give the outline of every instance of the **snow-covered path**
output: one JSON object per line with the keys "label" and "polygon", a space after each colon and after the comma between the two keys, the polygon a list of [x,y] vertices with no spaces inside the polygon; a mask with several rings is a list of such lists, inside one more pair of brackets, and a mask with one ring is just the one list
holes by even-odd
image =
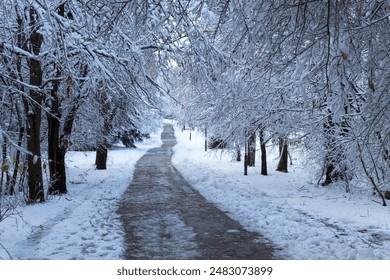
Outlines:
{"label": "snow-covered path", "polygon": [[119,211],[125,230],[126,249],[124,254],[126,259],[271,259],[273,250],[260,235],[245,230],[240,224],[229,217],[203,198],[200,194],[187,183],[171,162],[172,148],[176,143],[172,125],[165,125],[162,134],[162,139],[164,143],[161,147],[149,150],[136,164],[133,181],[124,195]]}

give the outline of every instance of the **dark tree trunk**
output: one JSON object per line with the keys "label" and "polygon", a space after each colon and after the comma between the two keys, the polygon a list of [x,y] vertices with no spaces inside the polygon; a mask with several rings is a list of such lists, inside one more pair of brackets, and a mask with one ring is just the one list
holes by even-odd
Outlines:
{"label": "dark tree trunk", "polygon": [[[61,132],[61,124],[60,101],[58,95],[59,86],[59,82],[54,82],[53,87],[51,91],[51,98],[52,100],[50,110],[47,114],[48,126],[48,154],[49,162],[50,184],[48,191],[48,193],[52,195],[57,194],[63,194],[67,193],[66,177],[65,162],[65,156],[67,148],[67,142],[62,141],[63,135]],[[68,125],[65,121],[64,126],[64,133],[66,133],[67,125]],[[60,73],[61,72],[57,71],[57,78],[60,78]],[[70,114],[72,114],[74,110],[70,110]]]}
{"label": "dark tree trunk", "polygon": [[70,144],[70,139],[72,131],[74,121],[78,107],[77,101],[72,107],[66,116],[63,125],[62,133],[60,133],[60,124],[59,120],[54,122],[56,128],[53,128],[56,135],[52,135],[56,140],[51,149],[52,149],[53,156],[55,159],[53,166],[53,172],[51,172],[52,179],[54,184],[52,184],[52,194],[63,194],[67,193],[66,171],[66,167],[65,160],[66,153]]}
{"label": "dark tree trunk", "polygon": [[336,156],[327,155],[325,159],[325,179],[323,185],[326,186],[331,184],[339,180],[346,180],[345,176],[345,172],[340,171],[338,166],[338,168],[335,167],[341,162],[339,161],[341,158],[339,154],[335,155]]}
{"label": "dark tree trunk", "polygon": [[62,146],[60,138],[60,120],[56,117],[52,115],[48,114],[48,151],[49,163],[50,179],[49,194],[62,194],[67,193],[66,179],[65,160],[66,149]]}
{"label": "dark tree trunk", "polygon": [[58,172],[60,175],[58,179],[59,183],[58,185],[58,189],[60,194],[64,194],[67,193],[66,176],[66,168],[65,161],[66,149],[62,147],[59,147],[57,150],[57,159],[58,157],[57,168]]}
{"label": "dark tree trunk", "polygon": [[279,144],[280,158],[278,165],[276,170],[278,171],[287,173],[288,171],[288,146],[287,141],[283,139],[283,140],[281,139]]}
{"label": "dark tree trunk", "polygon": [[254,167],[255,165],[256,146],[256,133],[254,133],[249,137],[248,142],[248,166]]}
{"label": "dark tree trunk", "polygon": [[332,121],[333,115],[331,112],[329,112],[328,119],[324,126],[325,135],[326,139],[325,147],[326,151],[324,168],[325,178],[323,185],[326,186],[331,184],[336,181],[341,180],[345,180],[345,173],[341,172],[342,159],[343,157],[341,148],[337,140],[336,135],[336,124]]}
{"label": "dark tree trunk", "polygon": [[239,145],[237,145],[236,148],[236,161],[239,162],[241,161],[241,149]]}
{"label": "dark tree trunk", "polygon": [[[244,175],[247,175],[248,173],[248,141],[245,139],[244,157]],[[246,138],[246,134],[245,132],[245,136]]]}
{"label": "dark tree trunk", "polygon": [[261,174],[264,175],[268,175],[267,168],[267,160],[266,149],[266,145],[264,141],[264,133],[261,129],[260,133],[260,137],[261,155]]}
{"label": "dark tree trunk", "polygon": [[[63,191],[66,193],[66,179],[65,172],[62,172],[61,164],[62,165],[66,164],[61,161],[63,152],[61,146],[60,136],[61,132],[61,126],[60,122],[61,118],[61,114],[59,109],[60,101],[58,96],[58,92],[60,84],[60,81],[55,81],[52,86],[51,95],[51,103],[50,110],[47,114],[48,128],[48,156],[49,164],[50,182],[48,192],[50,195],[59,194]],[[58,6],[58,14],[63,17],[65,9],[65,3]],[[58,80],[61,75],[60,70],[56,67],[56,77]],[[58,42],[60,47],[61,43],[62,42]]]}
{"label": "dark tree trunk", "polygon": [[207,127],[205,129],[205,151],[207,152],[208,147],[207,138],[208,138]]}
{"label": "dark tree trunk", "polygon": [[[41,113],[40,109],[34,108],[36,109],[34,113],[29,113],[27,120],[27,148],[30,153],[33,153],[27,155],[28,173],[29,198],[29,202],[34,204],[37,200],[43,203],[44,199],[43,180],[42,171],[41,152],[40,147],[40,120],[41,122],[40,113]],[[31,105],[35,107],[38,105]]]}
{"label": "dark tree trunk", "polygon": [[[49,161],[50,179],[49,194],[63,194],[67,193],[66,173],[65,156],[68,149],[69,143],[74,121],[78,107],[78,100],[74,100],[73,105],[64,119],[62,129],[61,126],[61,121],[62,115],[60,111],[60,105],[61,101],[58,94],[60,84],[59,80],[62,75],[60,68],[56,67],[57,69],[56,75],[57,81],[53,82],[53,87],[51,91],[51,99],[52,99],[50,111],[47,115],[48,125],[48,151]],[[73,15],[69,12],[65,15],[66,1],[58,7],[58,14],[62,17],[73,19]],[[66,95],[71,97],[72,84],[72,80],[67,80],[65,85],[67,90]],[[87,68],[85,65],[83,72],[81,73],[84,78],[87,74]],[[62,41],[58,40],[58,45],[62,46]],[[59,30],[58,37],[63,37]]]}
{"label": "dark tree trunk", "polygon": [[[112,127],[112,123],[115,117],[118,108],[116,107],[112,108],[111,104],[105,99],[99,99],[101,105],[100,112],[104,119],[103,123],[102,132],[102,136],[97,146],[95,163],[96,165],[96,169],[101,170],[107,169],[107,160],[109,143],[108,140]],[[102,96],[106,96],[103,93]]]}
{"label": "dark tree trunk", "polygon": [[95,165],[96,163],[96,169],[100,170],[104,170],[107,169],[106,163],[107,163],[108,150],[105,144],[99,144],[96,151],[96,160]]}
{"label": "dark tree trunk", "polygon": [[[29,98],[31,98],[32,102],[27,98],[24,98],[24,102],[27,115],[27,149],[31,154],[27,155],[28,165],[29,202],[33,203],[37,201],[44,202],[44,195],[42,169],[40,141],[41,115],[42,93],[32,88],[29,92]],[[32,53],[36,55],[40,53],[41,46],[43,42],[43,36],[37,32],[37,19],[38,15],[33,7],[30,7],[30,31],[31,29],[30,41]],[[31,58],[28,60],[30,76],[30,85],[37,87],[42,86],[42,70],[40,61]]]}
{"label": "dark tree trunk", "polygon": [[325,165],[325,179],[323,185],[326,186],[331,184],[336,178],[333,174],[334,170],[335,169],[333,164],[329,163]]}

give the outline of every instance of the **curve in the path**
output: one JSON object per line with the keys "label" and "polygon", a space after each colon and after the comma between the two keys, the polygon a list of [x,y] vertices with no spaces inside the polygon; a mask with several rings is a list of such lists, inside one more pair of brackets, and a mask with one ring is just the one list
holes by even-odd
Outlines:
{"label": "curve in the path", "polygon": [[209,202],[185,180],[172,164],[171,160],[172,154],[172,148],[176,143],[173,127],[165,124],[161,137],[164,144],[160,147],[149,150],[136,164],[133,180],[126,192],[120,204],[118,209],[125,232],[125,246],[124,259],[131,259],[268,259],[272,259],[273,248],[270,243],[257,233],[249,232]]}

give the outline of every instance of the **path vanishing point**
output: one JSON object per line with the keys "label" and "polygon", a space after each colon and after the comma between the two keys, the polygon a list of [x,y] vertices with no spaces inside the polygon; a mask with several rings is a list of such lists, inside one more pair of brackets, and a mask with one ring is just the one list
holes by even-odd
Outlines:
{"label": "path vanishing point", "polygon": [[132,183],[128,187],[120,204],[118,210],[125,232],[125,249],[123,259],[151,260],[156,259],[162,260],[183,259],[217,259],[224,260],[235,259],[239,260],[268,259],[273,259],[273,247],[265,238],[256,233],[247,231],[237,221],[233,220],[209,202],[185,180],[171,162],[172,154],[172,148],[176,143],[173,127],[165,123],[161,137],[163,143],[162,147],[150,149],[136,164]]}

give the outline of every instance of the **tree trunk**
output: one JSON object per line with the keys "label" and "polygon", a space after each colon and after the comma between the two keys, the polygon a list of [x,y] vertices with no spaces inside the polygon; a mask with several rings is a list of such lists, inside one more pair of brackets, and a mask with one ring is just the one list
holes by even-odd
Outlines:
{"label": "tree trunk", "polygon": [[278,165],[276,170],[278,171],[287,173],[288,171],[288,145],[286,140],[285,139],[281,139],[279,144],[280,158]]}
{"label": "tree trunk", "polygon": [[[9,169],[7,161],[7,138],[4,136],[3,138],[1,150],[2,150],[2,155],[1,168],[0,187],[0,196],[3,192],[3,186],[4,174],[9,171],[7,170]],[[4,189],[6,189],[5,187]]]}
{"label": "tree trunk", "polygon": [[[62,115],[60,111],[61,103],[58,94],[60,83],[60,81],[53,82],[53,87],[51,91],[51,96],[52,100],[51,104],[50,111],[47,115],[48,123],[48,137],[49,141],[48,146],[49,166],[50,172],[50,181],[49,194],[63,194],[67,193],[66,171],[65,156],[68,149],[74,121],[79,104],[79,100],[74,100],[71,108],[63,121],[63,125],[61,130],[61,121]],[[73,19],[71,12],[65,15],[65,9],[66,1],[58,7],[58,14],[62,17]],[[66,86],[66,95],[71,97],[72,85],[72,79],[65,80],[64,86]],[[86,77],[88,70],[88,66],[83,66],[82,77]],[[56,78],[59,80],[62,75],[60,68],[57,67]],[[62,45],[62,41],[60,39],[57,44]],[[59,32],[58,37],[63,37]],[[63,46],[60,51],[64,51]]]}
{"label": "tree trunk", "polygon": [[[34,203],[38,200],[43,203],[44,199],[44,195],[42,169],[40,141],[41,117],[41,106],[43,98],[42,93],[32,88],[29,92],[29,98],[24,97],[24,102],[27,115],[27,149],[31,154],[27,155],[28,165],[29,202]],[[33,7],[30,7],[30,28],[31,32],[30,37],[31,50],[35,55],[39,55],[42,43],[43,43],[43,36],[37,32],[37,21],[38,15]],[[30,76],[30,85],[39,88],[42,84],[42,70],[40,61],[30,58],[28,60]],[[32,103],[30,100],[31,97]]]}
{"label": "tree trunk", "polygon": [[[30,153],[33,153],[27,155],[28,171],[29,200],[30,203],[35,203],[37,200],[43,203],[44,199],[43,180],[42,171],[41,152],[40,147],[40,125],[41,119],[40,115],[41,113],[40,109],[36,108],[35,113],[29,113],[27,117],[27,148]],[[33,107],[37,107],[37,105],[30,105]]]}
{"label": "tree trunk", "polygon": [[256,133],[254,133],[249,137],[248,142],[248,166],[254,167],[255,165],[256,146]]}
{"label": "tree trunk", "polygon": [[63,194],[67,193],[66,179],[65,160],[66,149],[62,145],[60,139],[60,122],[58,118],[52,115],[48,114],[48,152],[49,162],[50,180],[50,184],[49,188],[48,193],[52,195],[55,194]]}
{"label": "tree trunk", "polygon": [[260,133],[260,137],[261,155],[261,174],[264,175],[268,175],[267,168],[267,160],[266,149],[266,145],[264,141],[264,133],[261,129]]}
{"label": "tree trunk", "polygon": [[207,126],[205,129],[205,152],[207,152],[208,146],[207,140],[208,136],[207,131]]}
{"label": "tree trunk", "polygon": [[[248,148],[249,150],[248,145],[248,141],[245,139],[244,156],[244,175],[247,175],[248,173]],[[246,131],[245,133],[245,137],[246,139]]]}
{"label": "tree trunk", "polygon": [[[49,162],[50,184],[48,191],[48,193],[52,195],[57,194],[63,194],[67,193],[65,160],[65,156],[67,149],[68,141],[62,141],[65,135],[70,134],[73,121],[73,117],[71,120],[70,129],[68,123],[69,115],[66,119],[63,126],[64,134],[61,133],[61,122],[60,101],[58,96],[58,92],[60,83],[58,81],[53,83],[53,87],[51,91],[51,98],[52,100],[50,110],[47,114],[48,128],[48,154]],[[74,105],[68,114],[73,116]],[[59,69],[57,70],[57,78],[61,77]]]}
{"label": "tree trunk", "polygon": [[58,160],[57,153],[57,149],[60,144],[59,134],[60,126],[60,117],[58,113],[58,99],[57,95],[58,83],[54,83],[52,93],[51,95],[52,99],[52,104],[50,110],[47,114],[48,128],[48,159],[49,163],[50,183],[48,191],[49,195],[58,194],[59,192],[59,183],[58,185],[60,175],[57,170],[57,164]]}
{"label": "tree trunk", "polygon": [[333,176],[334,169],[335,169],[333,164],[329,163],[327,163],[325,167],[325,179],[323,185],[326,186],[331,184],[336,178],[337,177]]}
{"label": "tree trunk", "polygon": [[341,157],[339,154],[335,155],[328,154],[325,158],[325,179],[323,185],[326,186],[331,184],[339,180],[345,180],[348,178],[345,178],[345,173],[344,173],[339,170],[340,166],[337,169],[336,167],[340,162]]}
{"label": "tree trunk", "polygon": [[96,165],[96,169],[100,170],[104,170],[107,169],[106,163],[107,163],[108,150],[105,144],[99,144],[96,151],[96,159],[95,163]]}
{"label": "tree trunk", "polygon": [[[96,169],[101,170],[107,169],[107,161],[109,142],[108,138],[110,134],[112,127],[112,123],[115,117],[118,107],[111,108],[112,106],[107,99],[100,99],[101,109],[100,107],[100,112],[104,119],[103,121],[103,125],[101,133],[102,137],[99,140],[97,145],[96,156],[95,165],[96,163]],[[103,93],[102,96],[106,96]]]}
{"label": "tree trunk", "polygon": [[331,184],[336,181],[341,180],[345,180],[345,173],[341,172],[343,163],[342,162],[343,158],[342,154],[342,150],[336,136],[336,124],[332,121],[333,115],[330,111],[329,113],[327,123],[324,123],[325,139],[326,140],[325,147],[326,152],[325,159],[324,171],[325,175],[325,179],[323,185],[326,186]]}
{"label": "tree trunk", "polygon": [[50,173],[50,184],[48,192],[50,195],[61,194],[67,193],[66,178],[65,163],[64,165],[65,157],[65,151],[60,147],[52,145],[50,153],[51,153],[49,165]]}
{"label": "tree trunk", "polygon": [[[14,195],[15,190],[15,186],[19,169],[20,159],[20,150],[17,150],[15,156],[14,166],[13,173],[10,183],[9,188],[9,195]],[[21,146],[22,144],[23,139],[24,135],[24,128],[22,125],[19,129],[18,146]]]}

